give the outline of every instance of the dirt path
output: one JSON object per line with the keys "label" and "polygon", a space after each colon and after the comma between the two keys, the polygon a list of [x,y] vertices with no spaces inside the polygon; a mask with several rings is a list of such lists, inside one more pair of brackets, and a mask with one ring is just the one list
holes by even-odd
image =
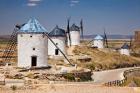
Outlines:
{"label": "dirt path", "polygon": [[103,84],[111,81],[120,80],[124,79],[123,72],[124,74],[124,71],[135,68],[140,68],[140,67],[133,67],[129,68],[125,68],[112,70],[101,71],[97,72],[92,72],[94,73],[92,77],[94,81],[95,84]]}
{"label": "dirt path", "polygon": [[48,85],[44,85],[39,87],[35,90],[36,89],[32,90],[17,90],[14,92],[11,90],[4,90],[0,89],[0,93],[140,93],[139,88],[122,87],[106,87],[96,86],[92,84],[50,84]]}

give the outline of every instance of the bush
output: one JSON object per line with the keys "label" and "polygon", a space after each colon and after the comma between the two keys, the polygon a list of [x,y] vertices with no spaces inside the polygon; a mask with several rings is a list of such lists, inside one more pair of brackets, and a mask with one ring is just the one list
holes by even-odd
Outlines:
{"label": "bush", "polygon": [[91,75],[92,74],[84,74],[80,76],[79,75],[80,81],[87,81],[92,80]]}
{"label": "bush", "polygon": [[88,70],[89,68],[92,72],[92,70],[95,70],[95,64],[93,63],[89,64],[87,66]]}
{"label": "bush", "polygon": [[16,74],[14,77],[14,79],[23,79],[24,77],[24,75],[19,73],[20,74]]}
{"label": "bush", "polygon": [[138,87],[140,87],[140,78],[138,77],[134,77],[133,80],[137,86]]}
{"label": "bush", "polygon": [[13,85],[10,87],[14,92],[17,88],[17,86]]}
{"label": "bush", "polygon": [[75,78],[73,74],[71,73],[66,73],[64,76],[64,78],[70,81],[75,81]]}
{"label": "bush", "polygon": [[33,78],[32,79],[34,78],[34,74],[32,73],[31,73],[27,74],[28,79],[29,78]]}
{"label": "bush", "polygon": [[138,53],[131,53],[131,56],[138,57],[140,57],[140,54]]}

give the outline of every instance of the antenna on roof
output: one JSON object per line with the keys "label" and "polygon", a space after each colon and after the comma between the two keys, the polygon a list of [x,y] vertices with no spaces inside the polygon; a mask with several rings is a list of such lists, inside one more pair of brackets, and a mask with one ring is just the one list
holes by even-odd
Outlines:
{"label": "antenna on roof", "polygon": [[84,38],[83,33],[84,35],[83,30],[83,19],[81,19],[80,24],[81,33],[82,39]]}

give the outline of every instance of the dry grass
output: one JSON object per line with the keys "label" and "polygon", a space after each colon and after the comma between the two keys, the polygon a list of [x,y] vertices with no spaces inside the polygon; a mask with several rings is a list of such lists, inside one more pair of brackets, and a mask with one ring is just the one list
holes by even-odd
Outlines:
{"label": "dry grass", "polygon": [[[140,87],[140,74],[139,70],[137,71],[136,71],[129,73],[126,75],[127,79],[123,85],[124,86],[131,86],[136,85],[134,86]],[[132,83],[133,81],[133,85]]]}
{"label": "dry grass", "polygon": [[[92,60],[91,59],[90,63],[93,63],[97,66],[95,67],[98,67],[102,69],[111,69],[115,68],[128,67],[136,65],[140,65],[140,61],[138,57],[137,59],[135,58],[130,56],[120,55],[119,53],[111,51],[112,50],[105,50],[109,52],[98,51],[100,50],[96,49],[86,46],[77,46],[73,52],[76,54],[74,55],[82,55],[82,54],[91,56]],[[78,64],[81,65],[86,65],[84,64],[82,62],[82,64]],[[89,63],[85,63],[88,64],[89,64]]]}

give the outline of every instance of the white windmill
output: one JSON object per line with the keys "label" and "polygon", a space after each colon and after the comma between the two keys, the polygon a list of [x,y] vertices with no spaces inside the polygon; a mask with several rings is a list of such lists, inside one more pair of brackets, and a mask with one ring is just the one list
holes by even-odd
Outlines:
{"label": "white windmill", "polygon": [[19,32],[18,33],[17,44],[18,42],[18,67],[44,67],[48,66],[47,61],[48,63],[48,37],[44,37],[43,35],[46,31],[46,30],[35,18],[31,18],[25,25],[21,27]]}
{"label": "white windmill", "polygon": [[126,43],[124,43],[120,50],[120,54],[127,55],[129,56],[130,54],[129,45]]}
{"label": "white windmill", "polygon": [[103,48],[104,48],[104,39],[101,35],[97,35],[94,39],[92,46],[92,47]]}
{"label": "white windmill", "polygon": [[[66,53],[66,35],[65,30],[62,29],[57,26],[49,33],[50,38],[53,40],[53,41],[61,50],[65,55]],[[48,55],[53,56],[62,56],[62,54],[59,50],[59,49],[56,48],[53,43],[49,40],[48,41]]]}

